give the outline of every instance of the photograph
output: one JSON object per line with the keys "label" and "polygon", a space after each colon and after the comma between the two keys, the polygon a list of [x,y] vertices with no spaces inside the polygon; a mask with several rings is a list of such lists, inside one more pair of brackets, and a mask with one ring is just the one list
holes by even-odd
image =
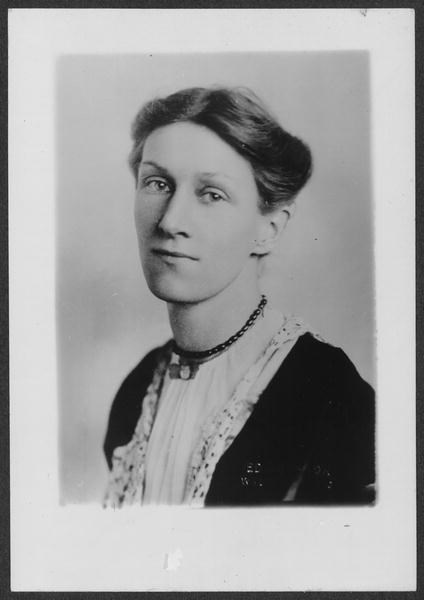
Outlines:
{"label": "photograph", "polygon": [[414,10],[366,10],[16,9],[9,11],[9,201],[11,590],[44,592],[249,591],[407,591],[416,589],[415,302]]}
{"label": "photograph", "polygon": [[373,225],[370,156],[370,102],[369,55],[365,51],[121,57],[63,56],[57,61],[57,142],[58,156],[57,237],[58,325],[62,502],[104,501],[105,506],[118,507],[131,504],[189,504],[219,506],[372,503],[375,497],[375,353]]}

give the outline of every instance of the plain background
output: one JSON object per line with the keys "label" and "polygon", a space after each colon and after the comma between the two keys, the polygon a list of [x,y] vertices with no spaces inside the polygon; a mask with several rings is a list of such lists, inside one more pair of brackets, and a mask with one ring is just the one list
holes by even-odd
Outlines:
{"label": "plain background", "polygon": [[262,98],[286,129],[301,138],[310,146],[315,163],[311,180],[298,197],[297,209],[274,256],[266,264],[262,284],[274,307],[301,316],[329,342],[344,349],[365,379],[374,384],[374,354],[373,225],[370,173],[369,55],[365,52],[305,52],[301,53],[157,55],[127,56],[63,56],[56,65],[57,98],[56,133],[58,175],[57,204],[57,300],[60,426],[61,502],[101,501],[107,475],[102,446],[111,400],[123,378],[148,350],[170,337],[165,306],[151,295],[142,277],[133,222],[134,182],[126,162],[130,147],[129,126],[141,105],[155,95],[164,95],[185,87],[215,84],[248,86]]}

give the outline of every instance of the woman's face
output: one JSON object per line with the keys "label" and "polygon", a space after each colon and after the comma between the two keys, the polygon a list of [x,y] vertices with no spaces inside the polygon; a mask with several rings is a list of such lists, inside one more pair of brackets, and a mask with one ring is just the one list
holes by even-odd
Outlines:
{"label": "woman's face", "polygon": [[259,212],[259,197],[250,164],[229,145],[208,128],[191,123],[175,123],[155,130],[146,140],[138,176],[135,206],[135,219],[142,265],[149,288],[158,297],[168,302],[199,302],[213,297],[248,273],[254,273],[252,262],[256,262],[255,242],[261,235],[266,217]]}

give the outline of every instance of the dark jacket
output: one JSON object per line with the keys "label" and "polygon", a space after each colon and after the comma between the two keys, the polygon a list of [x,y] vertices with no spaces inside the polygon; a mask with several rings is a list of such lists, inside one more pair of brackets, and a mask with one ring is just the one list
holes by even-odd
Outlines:
{"label": "dark jacket", "polygon": [[[284,500],[294,487],[297,491],[289,504],[368,504],[374,501],[375,457],[374,444],[375,422],[374,391],[360,376],[351,362],[342,350],[317,340],[309,333],[300,337],[259,399],[243,428],[217,463],[205,501],[205,506],[277,505]],[[142,400],[155,368],[158,350],[154,350],[145,357],[123,382],[112,405],[104,447],[106,458],[110,468],[113,448],[129,443],[141,412]]]}

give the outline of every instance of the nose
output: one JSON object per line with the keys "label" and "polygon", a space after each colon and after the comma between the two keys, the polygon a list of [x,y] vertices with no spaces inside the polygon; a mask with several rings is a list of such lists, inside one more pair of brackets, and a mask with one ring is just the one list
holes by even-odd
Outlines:
{"label": "nose", "polygon": [[190,200],[189,191],[182,187],[176,189],[172,195],[168,199],[165,205],[158,224],[158,228],[167,235],[172,236],[180,235],[184,237],[190,237],[189,230]]}

